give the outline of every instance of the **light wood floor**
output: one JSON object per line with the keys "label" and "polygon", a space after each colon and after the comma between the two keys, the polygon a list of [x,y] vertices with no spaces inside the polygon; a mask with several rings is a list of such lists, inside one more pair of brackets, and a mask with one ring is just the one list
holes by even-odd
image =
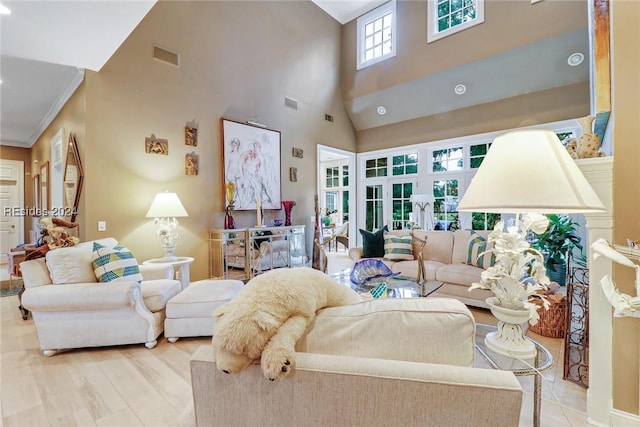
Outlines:
{"label": "light wood floor", "polygon": [[[47,358],[41,353],[32,319],[22,320],[17,309],[17,296],[0,298],[1,331],[0,340],[0,426],[38,427],[43,426],[112,426],[116,427],[141,426],[179,426],[184,420],[183,413],[189,410],[191,403],[189,360],[192,353],[201,345],[209,345],[209,337],[181,339],[173,345],[161,336],[156,348],[149,350],[141,345],[72,350]],[[586,426],[586,390],[562,379],[562,340],[542,337],[532,334],[533,338],[545,345],[553,354],[555,362],[552,368],[544,372],[541,425],[550,427],[569,426]],[[519,377],[525,392],[520,426],[530,426],[532,422],[532,401],[533,377]],[[336,271],[351,265],[344,252],[329,254],[330,271]],[[491,313],[483,310],[472,310],[479,323],[494,323]],[[568,420],[551,394],[552,390],[561,402]],[[478,355],[475,363],[480,367],[487,367]]]}

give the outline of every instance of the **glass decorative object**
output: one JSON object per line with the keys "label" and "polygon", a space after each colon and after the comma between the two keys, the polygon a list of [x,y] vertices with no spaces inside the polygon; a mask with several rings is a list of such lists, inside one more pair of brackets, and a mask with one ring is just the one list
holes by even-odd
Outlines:
{"label": "glass decorative object", "polygon": [[282,204],[284,208],[285,214],[285,226],[290,226],[292,225],[291,214],[292,209],[296,204],[296,202],[291,200],[285,200],[287,201],[282,201]]}

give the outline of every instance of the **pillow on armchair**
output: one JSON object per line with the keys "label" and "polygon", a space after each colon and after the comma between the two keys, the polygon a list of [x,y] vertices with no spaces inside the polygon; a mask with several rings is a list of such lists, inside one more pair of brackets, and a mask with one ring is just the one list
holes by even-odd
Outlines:
{"label": "pillow on armchair", "polygon": [[96,283],[96,277],[91,262],[91,252],[82,247],[75,247],[60,248],[46,252],[45,258],[47,268],[49,271],[51,278],[53,284]]}
{"label": "pillow on armchair", "polygon": [[131,252],[125,247],[119,244],[112,247],[104,246],[98,243],[94,243],[94,251],[91,256],[91,260],[95,275],[99,282],[110,282],[125,278],[127,280],[142,281],[143,277],[139,269],[137,261]]}

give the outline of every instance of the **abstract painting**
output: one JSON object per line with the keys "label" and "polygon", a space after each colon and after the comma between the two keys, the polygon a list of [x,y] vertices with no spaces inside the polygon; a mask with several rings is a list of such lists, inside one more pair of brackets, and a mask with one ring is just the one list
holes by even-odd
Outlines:
{"label": "abstract painting", "polygon": [[259,201],[262,209],[281,209],[281,161],[280,157],[281,141],[281,132],[257,126],[250,125],[222,118],[222,137],[224,165],[224,183],[235,183],[236,187],[234,210],[255,210]]}

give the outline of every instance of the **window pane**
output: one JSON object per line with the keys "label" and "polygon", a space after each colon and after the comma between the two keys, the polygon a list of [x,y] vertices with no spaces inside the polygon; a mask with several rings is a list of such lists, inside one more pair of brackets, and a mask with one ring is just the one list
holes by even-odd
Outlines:
{"label": "window pane", "polygon": [[409,174],[417,174],[418,170],[418,166],[416,165],[407,165],[406,168],[406,173]]}
{"label": "window pane", "polygon": [[447,16],[438,20],[438,30],[439,32],[447,30],[449,27],[449,16]]}
{"label": "window pane", "polygon": [[370,23],[365,26],[365,36],[369,36],[373,34],[374,28],[374,24],[372,23]]}
{"label": "window pane", "polygon": [[383,55],[385,55],[391,53],[392,49],[392,44],[389,40],[388,42],[383,43],[382,47],[382,51]]}
{"label": "window pane", "polygon": [[475,4],[475,0],[464,0],[464,5],[465,7],[470,6]]}
{"label": "window pane", "polygon": [[374,57],[377,57],[382,55],[382,50],[381,46],[376,46],[373,51],[374,53]]}
{"label": "window pane", "polygon": [[473,156],[483,155],[487,153],[487,148],[486,144],[481,144],[479,145],[472,145],[470,148],[470,155]]}
{"label": "window pane", "polygon": [[470,167],[475,169],[480,167],[481,164],[483,160],[483,158],[471,158],[470,161]]}
{"label": "window pane", "polygon": [[382,19],[379,19],[374,22],[374,31],[379,32],[382,28]]}
{"label": "window pane", "polygon": [[365,39],[365,49],[371,49],[373,46],[373,36],[370,36]]}
{"label": "window pane", "polygon": [[367,50],[365,54],[365,61],[368,61],[373,59],[374,58],[374,54],[373,50]]}
{"label": "window pane", "polygon": [[451,8],[452,12],[453,12],[460,10],[462,7],[462,0],[451,0]]}
{"label": "window pane", "polygon": [[390,27],[391,25],[392,18],[392,14],[387,14],[383,19],[383,27]]}
{"label": "window pane", "polygon": [[386,167],[383,169],[378,169],[377,177],[382,177],[387,176],[387,171]]}
{"label": "window pane", "polygon": [[451,15],[451,27],[454,27],[462,23],[462,12],[460,11],[458,12],[456,12]]}
{"label": "window pane", "polygon": [[391,39],[391,29],[389,28],[390,29],[386,29],[382,32],[383,36],[383,41],[390,41]]}
{"label": "window pane", "polygon": [[342,205],[343,217],[343,221],[348,221],[349,219],[349,191],[343,191],[342,194]]}
{"label": "window pane", "polygon": [[464,22],[466,22],[472,20],[476,18],[476,8],[473,6],[464,9]]}
{"label": "window pane", "polygon": [[386,157],[376,159],[378,167],[386,167],[388,162]]}
{"label": "window pane", "polygon": [[444,2],[439,4],[438,7],[438,18],[440,18],[449,14],[450,12],[450,5],[448,1],[444,1]]}

